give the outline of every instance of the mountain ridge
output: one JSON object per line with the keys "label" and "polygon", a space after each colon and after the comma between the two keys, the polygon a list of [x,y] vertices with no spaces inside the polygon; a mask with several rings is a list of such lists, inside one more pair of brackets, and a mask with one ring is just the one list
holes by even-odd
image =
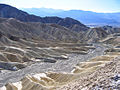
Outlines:
{"label": "mountain ridge", "polygon": [[[53,9],[54,13],[53,12],[51,13],[52,12],[47,12],[48,8],[47,10],[47,7],[45,11],[45,7],[43,11],[42,12],[41,8],[37,8],[37,10],[36,12],[34,7],[34,9],[30,8],[22,8],[21,10],[25,11],[31,14],[34,14],[38,16],[56,16],[64,18],[66,17],[70,17],[80,21],[85,24],[88,25],[86,24],[96,25],[100,25],[98,24],[105,25],[110,25],[115,26],[115,25],[119,26],[120,25],[120,21],[117,19],[120,18],[120,12],[112,13],[98,13],[90,11],[76,10],[65,10],[58,12],[56,12],[56,9]],[[41,10],[41,14],[40,12]]]}
{"label": "mountain ridge", "polygon": [[77,39],[78,41],[77,33],[74,33],[76,32],[70,30],[67,28],[65,28],[59,25],[46,24],[38,22],[37,23],[29,22],[22,22],[13,18],[6,19],[0,18],[0,27],[1,25],[0,29],[1,35],[7,36],[9,38],[12,36],[16,36],[22,39],[23,39],[27,38],[26,39],[30,38],[28,39],[44,40],[56,41],[60,41],[61,39],[61,41],[65,40],[65,41],[69,39],[69,40],[73,40],[72,39],[76,41]]}
{"label": "mountain ridge", "polygon": [[[24,22],[35,22],[48,23],[52,23],[60,25],[69,28],[67,27],[71,27],[75,25],[75,24],[80,25],[80,26],[86,28],[84,29],[88,29],[88,27],[87,27],[80,22],[74,19],[68,17],[64,18],[56,17],[41,17],[33,15],[31,15],[14,7],[8,5],[2,4],[0,4],[0,17],[5,18],[14,18]],[[60,23],[63,22],[64,22],[64,24]]]}
{"label": "mountain ridge", "polygon": [[[89,39],[91,39],[90,42],[94,41],[95,42],[101,39],[102,35],[104,34],[105,38],[108,34],[107,32],[111,33],[115,33],[116,28],[112,28],[114,29],[110,31],[105,31],[104,28],[98,28],[97,30],[91,29],[83,24],[77,20],[73,19],[69,17],[64,18],[56,17],[41,17],[33,15],[31,15],[16,8],[8,5],[2,4],[0,4],[0,15],[1,19],[0,21],[3,26],[2,29],[6,28],[6,30],[8,30],[8,32],[5,32],[9,35],[11,33],[8,33],[9,32],[10,29],[12,33],[13,34],[20,36],[18,37],[27,38],[24,36],[28,36],[29,38],[40,39],[40,38],[46,40],[55,40],[61,41],[59,40],[66,41],[83,41],[83,43],[85,39],[85,41],[89,41]],[[94,36],[95,34],[97,38],[92,37]],[[12,31],[11,28],[14,29]],[[17,33],[16,31],[17,29],[18,31]],[[18,33],[19,31],[20,32],[19,35]],[[24,35],[20,34],[21,33],[23,33],[23,34]],[[11,27],[12,28],[8,27],[11,26]],[[39,35],[39,36],[36,35],[40,34]],[[4,19],[7,18],[9,19]],[[6,26],[7,24],[8,26]],[[117,30],[119,30],[118,28]],[[3,32],[2,30],[1,32]],[[26,32],[24,33],[22,32]],[[100,32],[100,36],[99,34]],[[28,33],[30,34],[27,34]]]}

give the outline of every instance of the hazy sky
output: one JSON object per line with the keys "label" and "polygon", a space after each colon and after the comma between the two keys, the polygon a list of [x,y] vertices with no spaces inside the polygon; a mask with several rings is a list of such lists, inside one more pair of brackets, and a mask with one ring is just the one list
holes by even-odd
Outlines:
{"label": "hazy sky", "polygon": [[0,0],[0,3],[8,4],[14,6],[18,8],[34,8],[32,7],[37,8],[43,7],[48,8],[61,9],[68,10],[73,9],[77,9],[89,11],[102,12],[120,12],[120,0]]}

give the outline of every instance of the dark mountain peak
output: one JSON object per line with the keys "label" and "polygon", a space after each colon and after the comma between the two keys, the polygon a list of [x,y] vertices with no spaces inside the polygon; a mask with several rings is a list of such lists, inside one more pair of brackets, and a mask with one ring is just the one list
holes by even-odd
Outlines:
{"label": "dark mountain peak", "polygon": [[24,14],[25,15],[29,15],[27,13],[16,8],[9,5],[4,4],[0,4],[0,16],[3,17],[8,18],[13,17],[14,18],[18,15]]}
{"label": "dark mountain peak", "polygon": [[40,22],[41,20],[41,18],[33,15],[29,15],[29,14],[16,8],[9,5],[4,4],[0,4],[0,17],[7,18],[13,18],[17,19],[21,21],[27,22],[31,21],[32,22]]}
{"label": "dark mountain peak", "polygon": [[10,21],[14,19],[11,18],[14,18],[21,21],[26,22],[36,22],[47,23],[51,23],[60,25],[66,27],[70,29],[75,25],[79,25],[80,26],[78,29],[77,27],[77,31],[80,31],[81,29],[80,27],[85,28],[87,28],[87,27],[78,21],[69,17],[64,18],[56,17],[41,17],[33,15],[31,15],[16,8],[8,5],[0,4],[0,17],[6,18],[10,18]]}
{"label": "dark mountain peak", "polygon": [[64,18],[64,21],[74,24],[76,24],[80,25],[81,23],[78,21],[72,18],[68,17]]}
{"label": "dark mountain peak", "polygon": [[5,4],[0,4],[0,9],[4,8],[5,7],[12,7],[12,6]]}
{"label": "dark mountain peak", "polygon": [[54,17],[44,17],[43,20],[44,18],[44,23],[56,23],[57,25],[58,21],[63,20],[62,18],[56,16]]}
{"label": "dark mountain peak", "polygon": [[72,26],[73,28],[74,25],[78,25],[86,27],[86,26],[81,23],[78,21],[69,17],[67,17],[63,19],[58,22],[59,25],[64,26],[68,28],[70,28]]}

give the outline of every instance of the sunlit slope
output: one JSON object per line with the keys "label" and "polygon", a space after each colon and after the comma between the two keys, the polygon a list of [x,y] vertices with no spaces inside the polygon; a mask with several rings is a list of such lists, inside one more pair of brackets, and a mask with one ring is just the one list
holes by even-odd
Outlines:
{"label": "sunlit slope", "polygon": [[[120,54],[119,52],[114,52],[114,55],[113,52],[106,52],[108,53],[102,56],[96,57],[86,62],[81,62],[75,66],[74,70],[69,73],[59,73],[51,72],[41,73],[37,74],[29,75],[25,77],[20,81],[16,83],[11,83],[6,85],[4,88],[10,87],[12,88],[16,88],[22,90],[28,89],[31,90],[51,90],[56,89],[65,85],[73,82],[77,80],[90,75],[95,72],[101,68],[103,68],[108,64],[114,61],[114,59],[118,57]],[[64,89],[66,88],[62,88],[62,90]],[[8,89],[6,90],[10,90],[12,89]],[[21,87],[18,87],[19,86]]]}

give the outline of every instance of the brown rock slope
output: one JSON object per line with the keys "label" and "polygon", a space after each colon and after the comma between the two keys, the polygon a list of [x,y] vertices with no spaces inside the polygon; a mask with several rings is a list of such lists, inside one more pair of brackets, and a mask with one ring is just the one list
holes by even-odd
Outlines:
{"label": "brown rock slope", "polygon": [[6,19],[3,21],[4,20],[0,18],[1,23],[0,24],[1,28],[0,26],[0,30],[1,34],[8,36],[11,40],[12,38],[12,36],[16,36],[23,39],[29,38],[30,39],[46,40],[52,40],[56,41],[54,40],[58,41],[56,40],[61,41],[59,40],[66,41],[70,41],[75,40],[73,41],[78,41],[78,38],[76,33],[71,31],[68,29],[58,25],[54,26],[40,23],[24,23],[19,21],[12,18],[8,19]]}
{"label": "brown rock slope", "polygon": [[92,42],[98,42],[98,41],[107,37],[108,33],[104,30],[100,28],[93,28],[89,30],[82,36],[83,41]]}
{"label": "brown rock slope", "polygon": [[114,77],[115,79],[117,74],[118,76],[120,72],[119,68],[120,69],[119,65],[120,63],[120,57],[115,58],[113,61],[107,63],[103,66],[99,68],[94,72],[91,74],[86,75],[81,77],[80,79],[76,80],[73,82],[59,89],[60,90],[79,90],[77,89],[84,90],[89,90],[93,89],[97,90],[99,89],[106,90],[110,90],[108,89],[112,90],[116,89],[118,90],[120,89],[119,85],[119,81],[114,79]]}

